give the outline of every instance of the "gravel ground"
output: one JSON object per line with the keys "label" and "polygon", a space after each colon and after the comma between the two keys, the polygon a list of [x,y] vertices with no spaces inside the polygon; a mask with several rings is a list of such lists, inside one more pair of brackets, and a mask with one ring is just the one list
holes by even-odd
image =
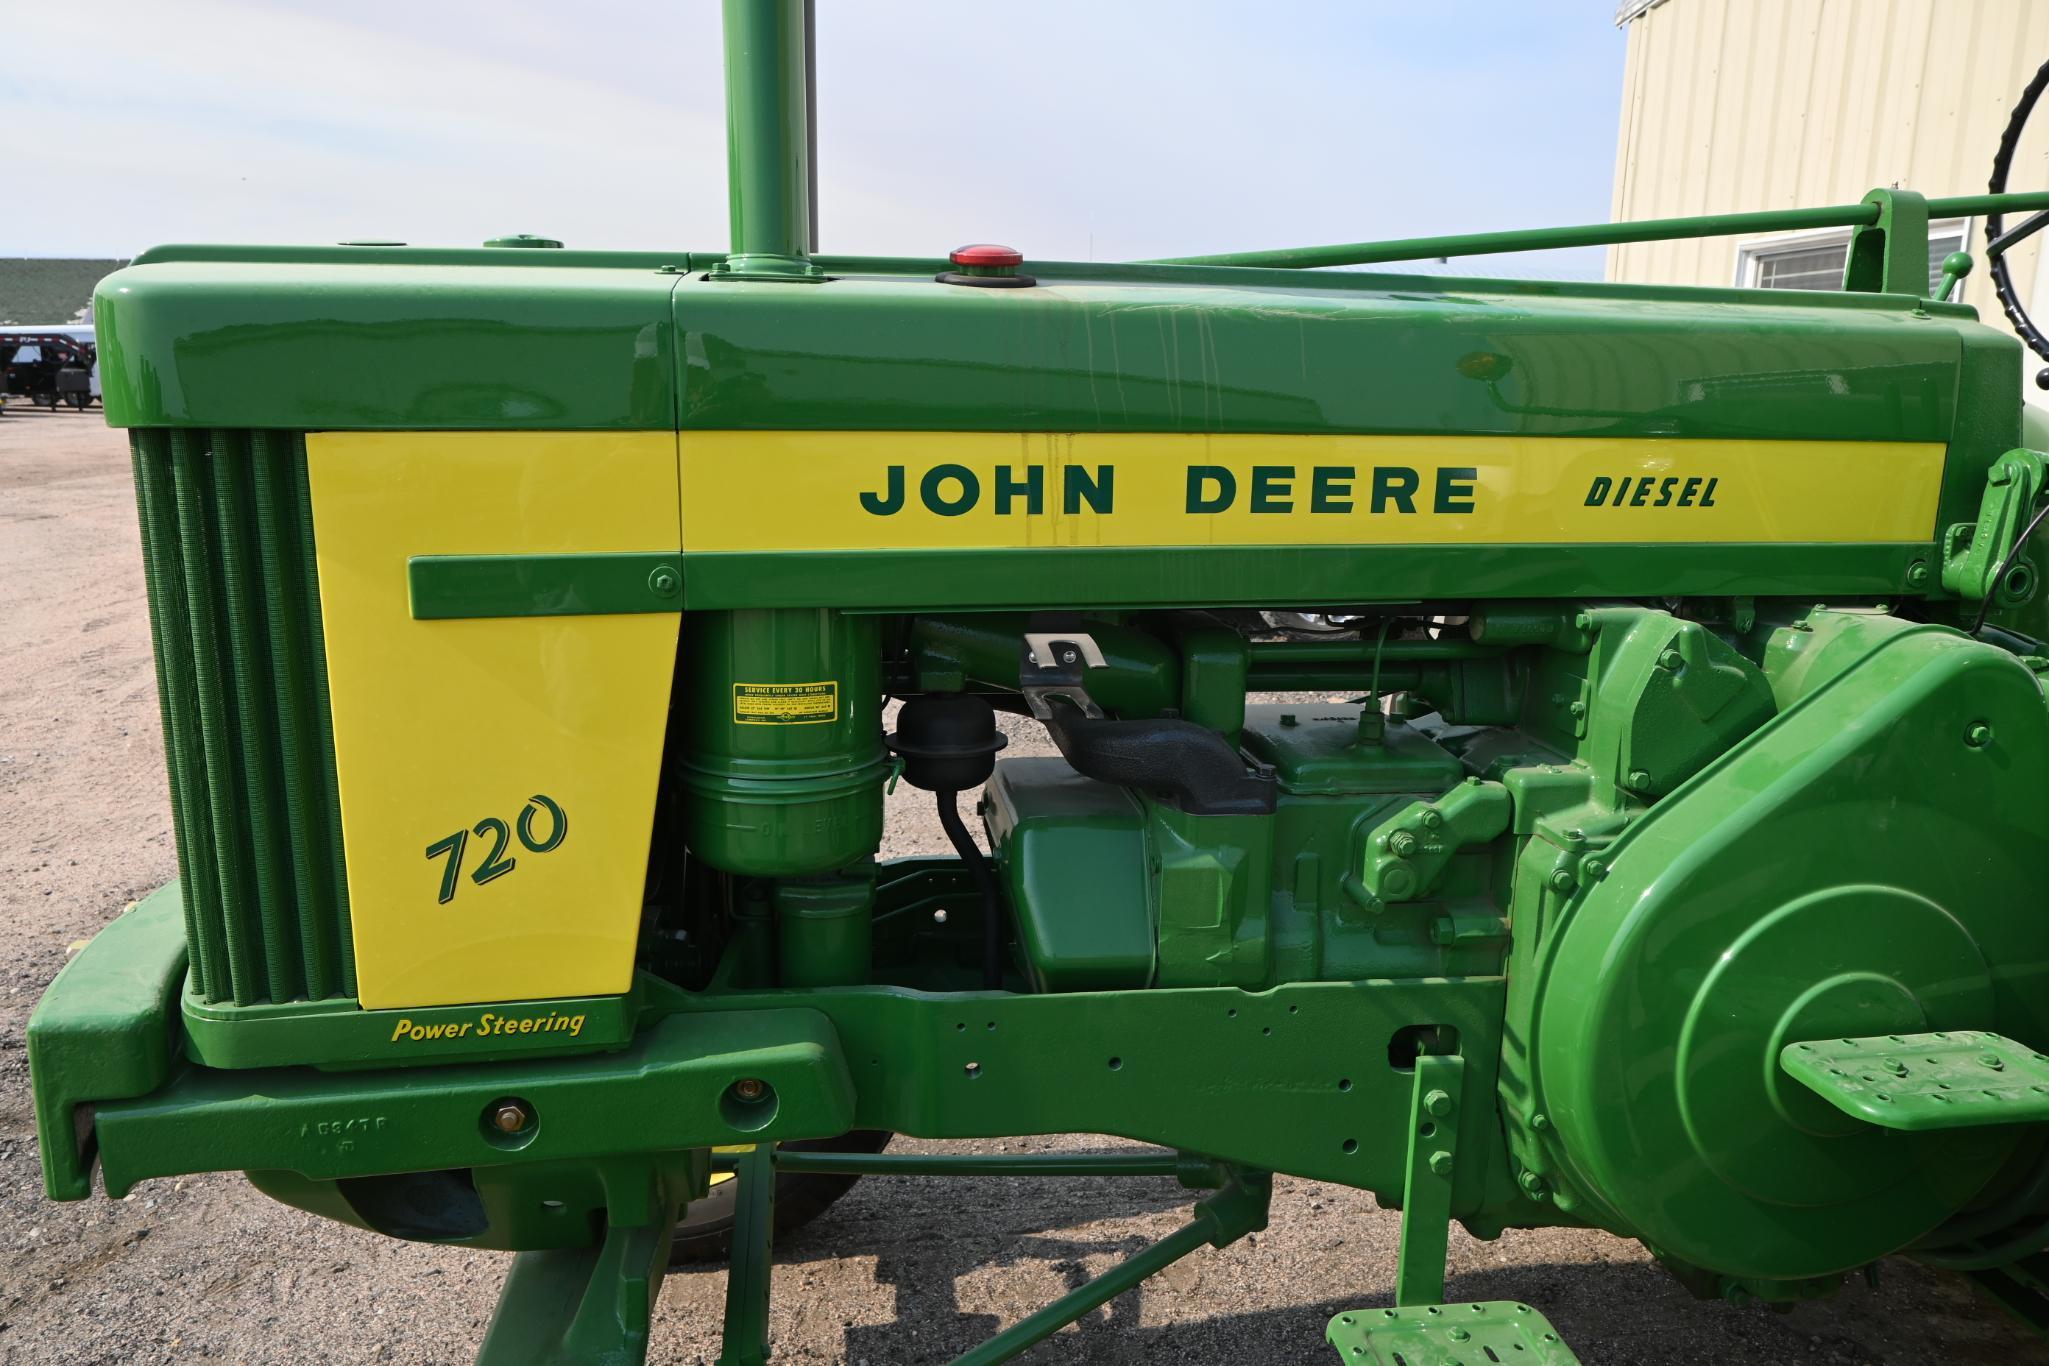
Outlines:
{"label": "gravel ground", "polygon": [[[466,1362],[498,1294],[503,1256],[396,1243],[267,1203],[232,1174],[147,1183],[125,1200],[56,1205],[42,1199],[21,1034],[32,1004],[72,946],[175,872],[125,443],[97,415],[13,410],[0,417],[0,1336],[0,1362]],[[876,1366],[943,1361],[1181,1223],[1190,1196],[1166,1181],[869,1181],[777,1249],[775,1360]],[[1587,1364],[2049,1363],[2049,1352],[1956,1279],[1891,1261],[1877,1291],[1857,1283],[1833,1301],[1777,1313],[1694,1302],[1633,1243],[1586,1231],[1517,1232],[1487,1244],[1453,1231],[1450,1298],[1528,1300],[1546,1311]],[[1205,1365],[1328,1361],[1321,1327],[1339,1309],[1390,1304],[1397,1218],[1352,1190],[1285,1178],[1277,1182],[1272,1229],[1225,1250],[1200,1252],[1041,1347],[1031,1361]],[[725,1275],[716,1267],[672,1276],[659,1304],[653,1362],[713,1362]],[[938,850],[943,841],[919,794],[905,792],[891,813],[890,852]],[[1101,1146],[1087,1137],[973,1145],[986,1151]]]}

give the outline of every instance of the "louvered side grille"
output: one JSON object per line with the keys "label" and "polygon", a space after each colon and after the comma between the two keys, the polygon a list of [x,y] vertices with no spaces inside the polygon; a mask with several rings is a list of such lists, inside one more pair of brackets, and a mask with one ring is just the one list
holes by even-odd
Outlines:
{"label": "louvered side grille", "polygon": [[193,985],[204,1001],[249,1004],[354,995],[356,990],[304,443],[297,432],[152,429],[130,433]]}

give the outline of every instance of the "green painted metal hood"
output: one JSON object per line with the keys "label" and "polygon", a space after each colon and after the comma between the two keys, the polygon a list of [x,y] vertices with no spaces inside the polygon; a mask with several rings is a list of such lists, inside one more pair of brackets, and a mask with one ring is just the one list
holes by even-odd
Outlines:
{"label": "green painted metal hood", "polygon": [[390,248],[173,248],[153,250],[102,283],[97,300],[108,418],[116,425],[324,428],[744,428],[1573,434],[1949,441],[1969,357],[1999,373],[1974,394],[2005,393],[2019,412],[2017,353],[1966,309],[1882,295],[1648,288],[1333,272],[1033,263],[1036,289],[972,289],[934,283],[939,261],[822,259],[834,279],[822,285],[712,281],[706,255]]}
{"label": "green painted metal hood", "polygon": [[101,282],[95,298],[104,402],[111,425],[312,429],[659,429],[673,426],[675,369],[669,299],[675,280],[648,264],[627,270],[569,260],[538,269],[518,263],[534,256],[568,257],[569,253],[507,250],[456,252],[325,249],[294,256],[281,250],[171,249],[152,252]]}
{"label": "green painted metal hood", "polygon": [[1299,271],[1044,267],[1033,290],[937,286],[926,276],[853,277],[833,286],[738,286],[692,278],[677,290],[685,427],[878,428],[982,430],[1578,434],[1943,441],[1952,428],[1963,328],[1978,330],[1967,314],[1917,315],[1908,301],[1862,296],[1671,290]]}

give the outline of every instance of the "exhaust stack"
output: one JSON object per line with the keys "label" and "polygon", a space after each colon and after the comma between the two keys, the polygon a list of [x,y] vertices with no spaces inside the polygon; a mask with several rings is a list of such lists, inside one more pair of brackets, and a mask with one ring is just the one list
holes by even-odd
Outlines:
{"label": "exhaust stack", "polygon": [[808,259],[815,240],[812,87],[812,16],[810,0],[725,0],[723,15],[729,166],[730,257],[713,272],[722,279],[818,281],[824,273]]}

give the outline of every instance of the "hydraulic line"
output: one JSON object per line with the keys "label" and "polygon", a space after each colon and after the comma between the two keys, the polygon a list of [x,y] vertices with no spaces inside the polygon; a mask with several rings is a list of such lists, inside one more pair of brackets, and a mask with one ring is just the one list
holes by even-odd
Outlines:
{"label": "hydraulic line", "polygon": [[1002,938],[998,889],[987,859],[966,829],[958,810],[958,791],[942,790],[936,793],[939,820],[950,842],[976,885],[982,908],[984,937],[983,952],[983,986],[990,990],[1000,989],[1002,982]]}
{"label": "hydraulic line", "polygon": [[1971,634],[1975,635],[1984,628],[1987,619],[1998,597],[2000,586],[2013,563],[2021,554],[2036,531],[2049,516],[2049,503],[2045,503],[2034,515],[2017,537],[1988,580],[1988,588],[1972,627]]}

